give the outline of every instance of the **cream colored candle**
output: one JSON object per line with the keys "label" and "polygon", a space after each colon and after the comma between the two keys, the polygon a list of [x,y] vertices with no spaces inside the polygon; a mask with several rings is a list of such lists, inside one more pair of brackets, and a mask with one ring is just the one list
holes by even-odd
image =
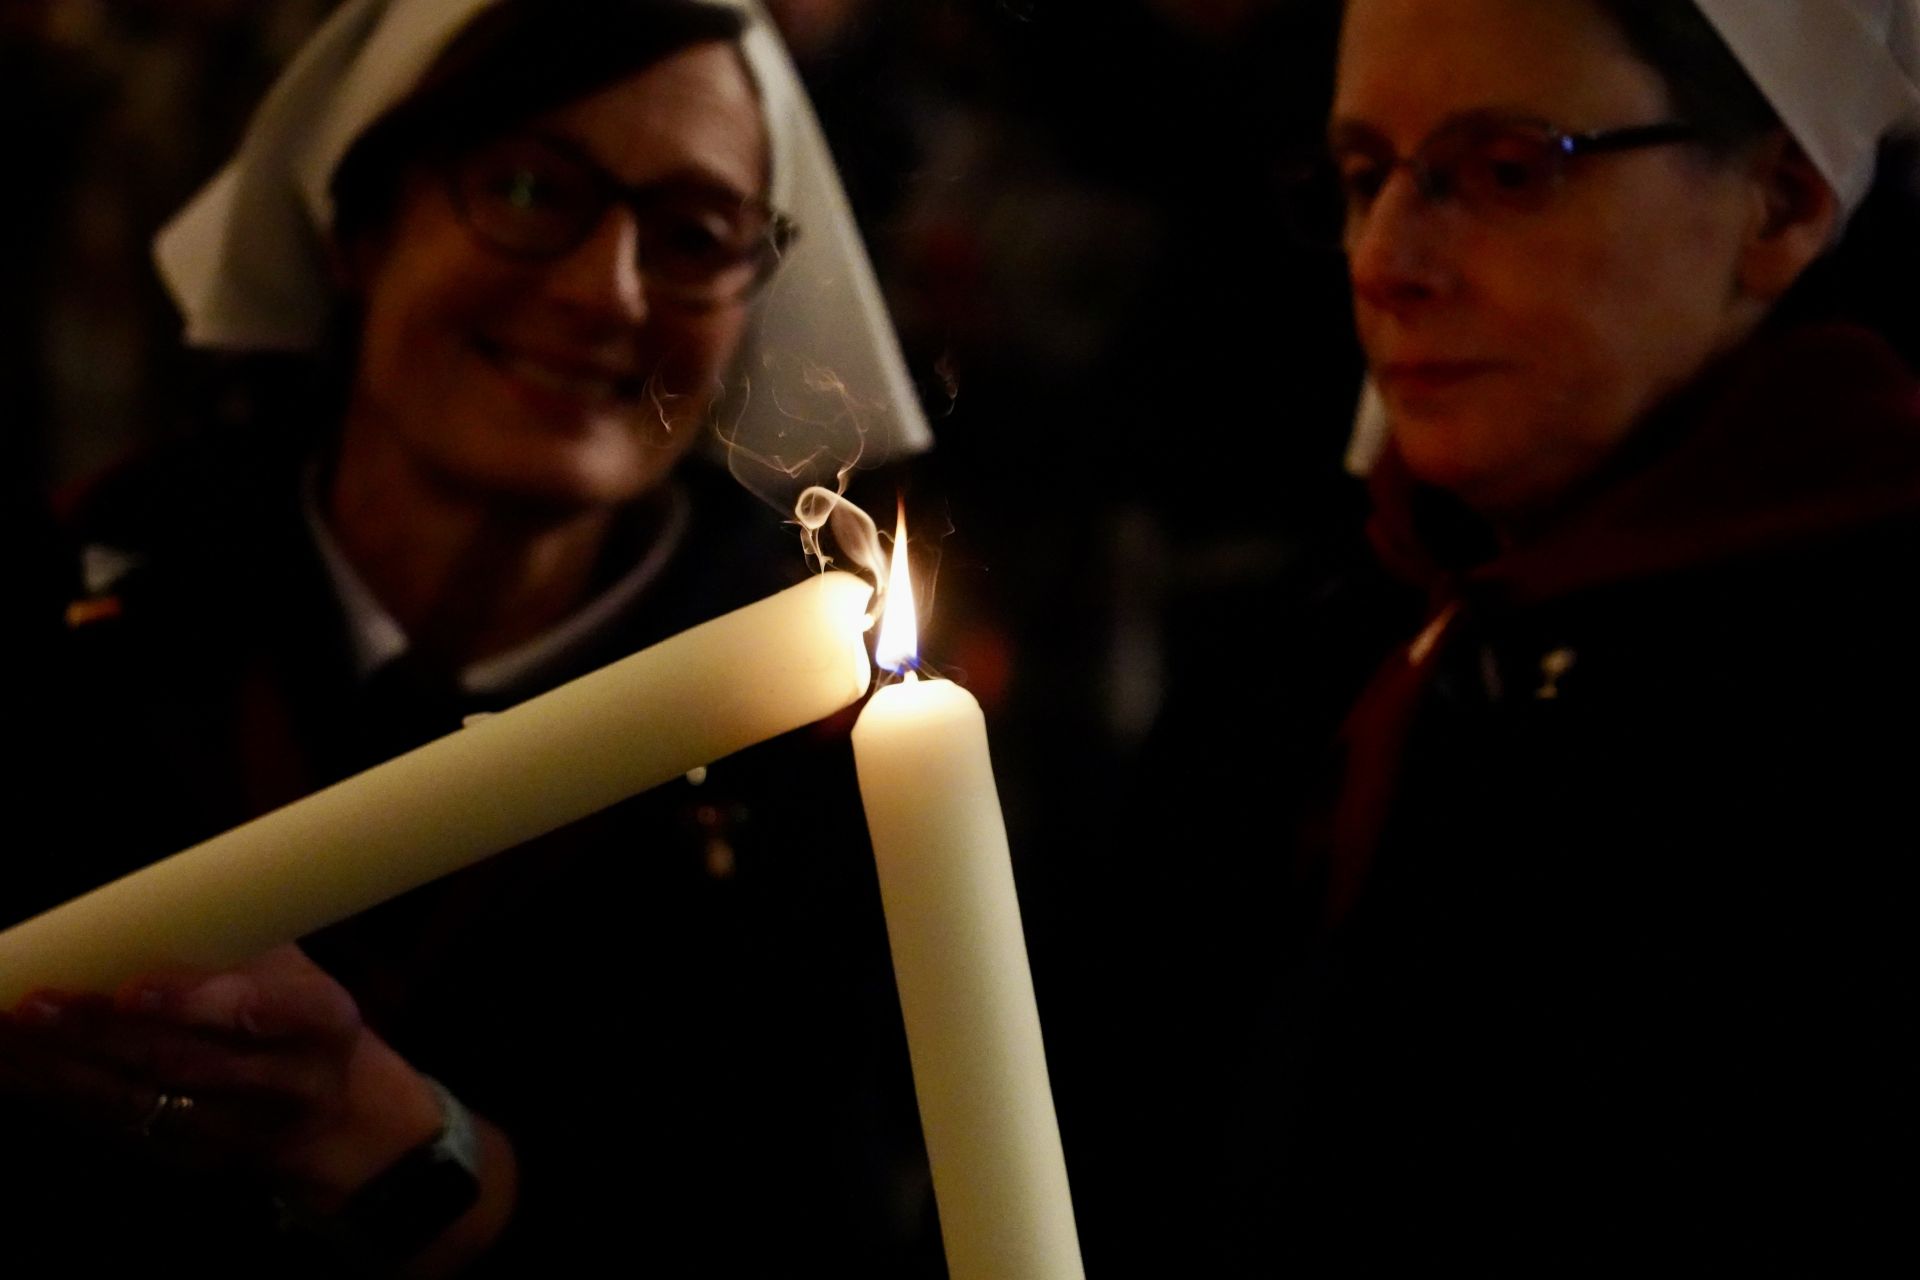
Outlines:
{"label": "cream colored candle", "polygon": [[0,1007],[10,1007],[36,988],[107,992],[130,977],[162,967],[216,968],[231,965],[756,743],[822,718],[858,700],[872,677],[863,637],[872,588],[852,574],[825,574],[707,623],[168,858],[0,933]]}
{"label": "cream colored candle", "polygon": [[[886,920],[950,1274],[954,1280],[1070,1280],[1084,1275],[1003,822],[980,707],[969,693],[947,680],[920,680],[910,673],[904,681],[876,692],[852,731],[860,785],[875,852]],[[879,657],[883,665],[907,666],[911,658],[888,653],[896,622],[913,607],[904,575],[904,537],[898,537]]]}

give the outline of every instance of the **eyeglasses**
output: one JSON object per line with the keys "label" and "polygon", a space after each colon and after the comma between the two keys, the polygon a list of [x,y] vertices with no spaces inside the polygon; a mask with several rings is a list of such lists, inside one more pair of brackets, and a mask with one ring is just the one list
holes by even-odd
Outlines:
{"label": "eyeglasses", "polygon": [[1494,218],[1539,212],[1550,204],[1572,162],[1586,156],[1693,141],[1698,137],[1694,126],[1674,121],[1584,133],[1569,133],[1543,121],[1470,115],[1447,124],[1430,136],[1411,157],[1399,157],[1378,137],[1361,131],[1347,138],[1336,137],[1331,148],[1332,182],[1319,184],[1318,209],[1310,211],[1311,224],[1333,242],[1348,242],[1361,226],[1396,168],[1408,168],[1420,196],[1430,202],[1453,202],[1477,217]]}
{"label": "eyeglasses", "polygon": [[766,280],[797,233],[796,225],[765,202],[692,180],[628,187],[565,141],[540,135],[510,137],[457,158],[446,169],[447,193],[461,222],[491,249],[512,257],[541,261],[562,257],[586,243],[616,204],[631,210],[638,230],[638,268],[652,298],[700,308],[741,300]]}

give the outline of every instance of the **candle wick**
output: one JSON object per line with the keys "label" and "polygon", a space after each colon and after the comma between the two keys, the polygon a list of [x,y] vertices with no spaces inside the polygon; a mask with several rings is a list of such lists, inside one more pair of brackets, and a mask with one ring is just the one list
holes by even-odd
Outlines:
{"label": "candle wick", "polygon": [[910,667],[904,673],[902,677],[902,683],[907,684],[916,683],[920,680],[916,669]]}

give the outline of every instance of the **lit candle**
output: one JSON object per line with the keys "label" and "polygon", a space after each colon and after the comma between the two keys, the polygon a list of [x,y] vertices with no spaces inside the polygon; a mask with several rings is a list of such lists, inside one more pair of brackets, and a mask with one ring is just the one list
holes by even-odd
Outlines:
{"label": "lit candle", "polygon": [[731,753],[830,715],[864,695],[872,678],[864,640],[872,588],[853,574],[823,574],[686,632],[170,857],[0,933],[0,1007],[10,1007],[36,988],[107,992],[140,973],[162,968],[227,968],[497,852],[532,839]]}
{"label": "lit candle", "polygon": [[896,538],[876,661],[907,675],[873,695],[852,732],[859,779],[869,825],[950,1274],[956,1280],[1067,1280],[1084,1276],[1009,855],[981,711],[973,697],[949,681],[915,676],[916,624],[902,521]]}

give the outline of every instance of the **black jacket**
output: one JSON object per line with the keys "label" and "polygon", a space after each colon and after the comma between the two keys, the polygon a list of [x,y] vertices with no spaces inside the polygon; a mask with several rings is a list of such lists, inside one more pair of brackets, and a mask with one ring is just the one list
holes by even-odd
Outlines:
{"label": "black jacket", "polygon": [[[1912,1135],[1910,1021],[1912,866],[1920,841],[1910,799],[1920,754],[1905,728],[1920,717],[1920,597],[1906,587],[1920,552],[1920,402],[1911,373],[1866,333],[1834,329],[1768,335],[1646,425],[1612,471],[1537,540],[1471,566],[1427,560],[1433,611],[1456,609],[1422,685],[1407,701],[1404,743],[1349,721],[1345,777],[1388,776],[1370,850],[1332,845],[1334,895],[1281,995],[1271,1081],[1279,1102],[1267,1183],[1275,1252],[1311,1263],[1458,1258],[1568,1272],[1666,1260],[1750,1265],[1870,1257],[1893,1245],[1910,1181],[1895,1171]],[[1376,683],[1409,661],[1395,649]]]}

